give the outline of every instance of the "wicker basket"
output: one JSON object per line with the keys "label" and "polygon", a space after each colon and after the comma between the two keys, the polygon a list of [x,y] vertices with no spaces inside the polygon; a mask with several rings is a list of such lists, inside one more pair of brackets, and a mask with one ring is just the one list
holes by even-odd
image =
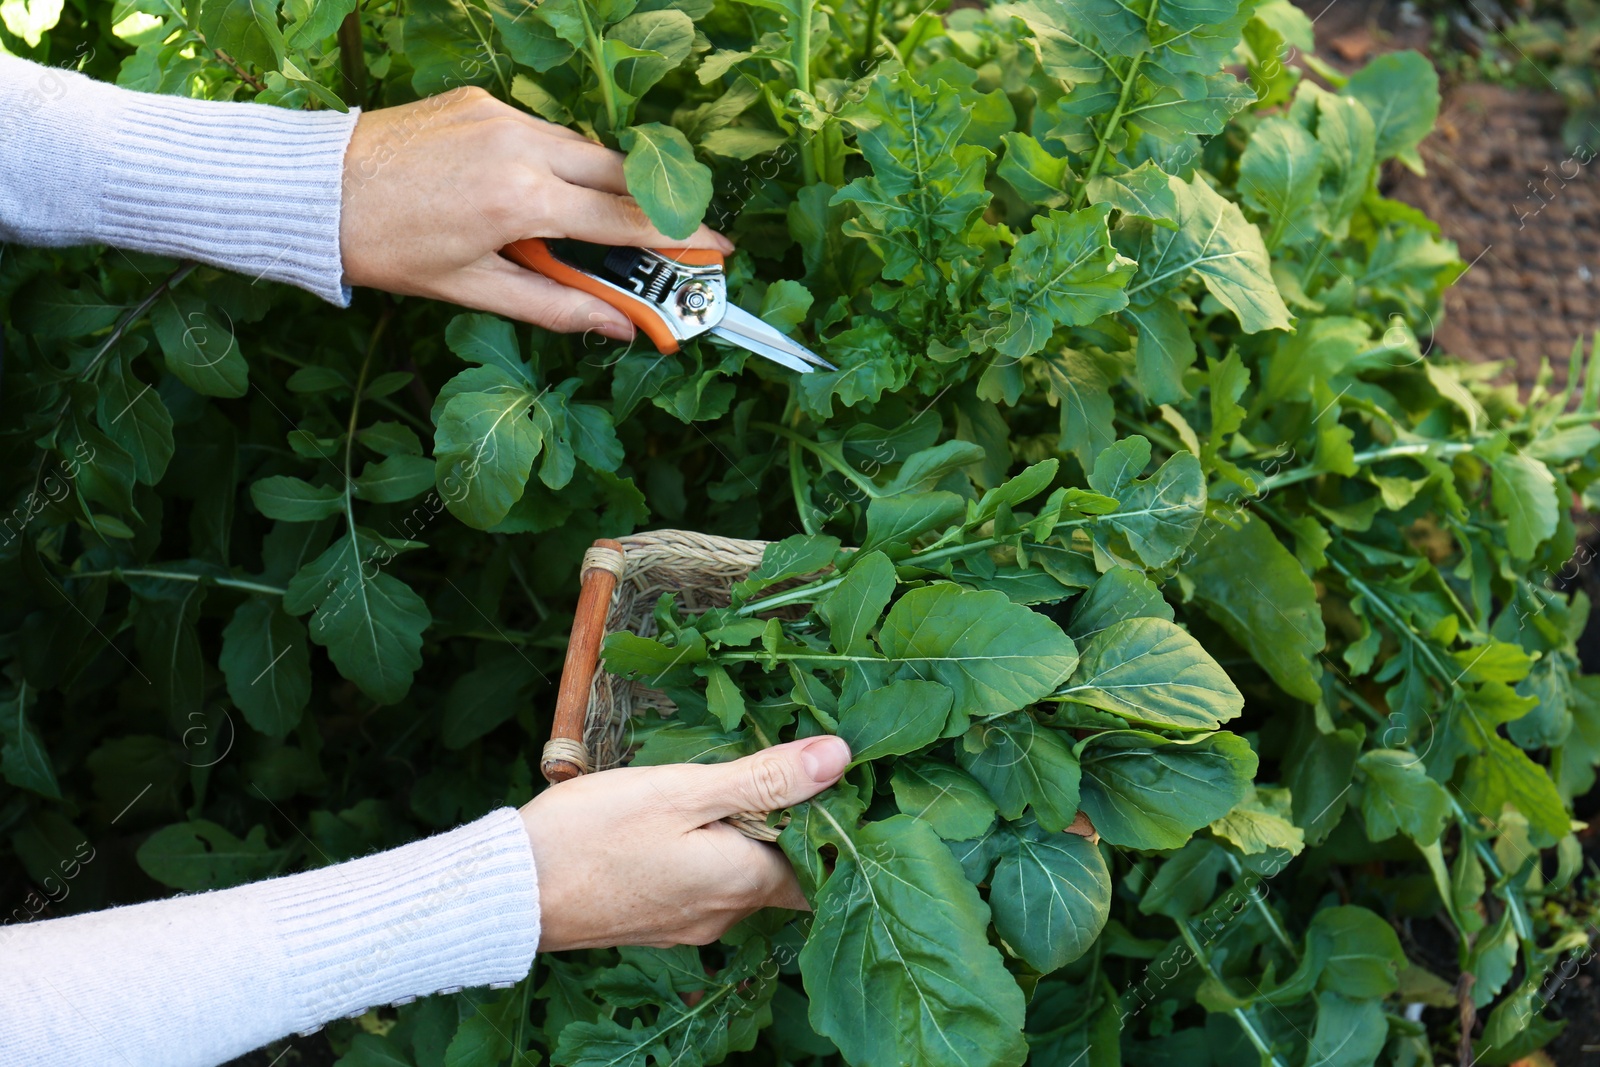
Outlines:
{"label": "wicker basket", "polygon": [[[620,765],[625,760],[628,719],[647,708],[672,709],[673,703],[659,691],[599,670],[599,648],[605,634],[626,629],[647,637],[655,631],[653,610],[661,592],[677,592],[679,603],[690,612],[728,606],[732,584],[745,577],[760,564],[767,542],[726,538],[686,531],[664,530],[596,541],[585,553],[580,573],[581,589],[559,690],[551,737],[544,747],[540,770],[551,783]],[[781,828],[768,825],[765,813],[743,813],[727,820],[747,836],[764,841],[775,841]]]}
{"label": "wicker basket", "polygon": [[[672,701],[657,690],[599,670],[599,650],[605,634],[626,629],[645,637],[655,633],[654,607],[661,592],[677,592],[679,603],[690,612],[728,606],[732,584],[744,578],[760,564],[767,542],[732,539],[686,531],[662,530],[596,541],[585,553],[580,571],[581,588],[559,690],[551,737],[542,752],[541,771],[548,782],[557,783],[589,772],[620,766],[627,756],[628,719],[647,708],[673,709]],[[769,825],[766,813],[747,812],[725,819],[748,837],[767,842],[776,840],[782,827]],[[1081,811],[1068,831],[1098,842],[1093,825]]]}

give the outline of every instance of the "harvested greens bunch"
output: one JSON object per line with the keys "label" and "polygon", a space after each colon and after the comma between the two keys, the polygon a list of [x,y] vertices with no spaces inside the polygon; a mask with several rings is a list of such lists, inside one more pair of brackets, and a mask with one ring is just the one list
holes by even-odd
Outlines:
{"label": "harvested greens bunch", "polygon": [[[1317,86],[1288,61],[1311,46],[1309,21],[1285,0],[1039,0],[949,11],[890,0],[348,0],[85,3],[33,48],[0,30],[6,47],[144,89],[308,107],[383,106],[469,82],[626,151],[629,187],[659,229],[684,236],[704,217],[734,237],[730,294],[839,366],[803,378],[705,341],[663,357],[362,292],[349,312],[205,270],[117,252],[0,250],[6,340],[0,632],[0,841],[41,885],[80,841],[106,842],[69,907],[225,885],[354,856],[528,797],[586,544],[654,524],[774,541],[729,608],[695,615],[663,600],[655,636],[612,635],[607,667],[666,690],[677,710],[637,721],[635,763],[727,758],[795,736],[837,731],[857,756],[840,786],[776,818],[815,913],[758,915],[718,946],[546,956],[517,988],[437,997],[329,1030],[343,1067],[749,1063],[896,1065],[1255,1063],[1294,1067],[1513,1061],[1560,1030],[1545,1011],[1561,956],[1587,945],[1572,802],[1591,788],[1600,751],[1600,689],[1577,665],[1588,600],[1555,590],[1578,546],[1572,511],[1600,474],[1600,376],[1575,352],[1564,390],[1546,380],[1526,401],[1428,346],[1443,290],[1465,267],[1426,217],[1378,192],[1383,166],[1416,168],[1440,98],[1428,62],[1403,52]],[[1064,832],[1083,812],[1099,839]]]}

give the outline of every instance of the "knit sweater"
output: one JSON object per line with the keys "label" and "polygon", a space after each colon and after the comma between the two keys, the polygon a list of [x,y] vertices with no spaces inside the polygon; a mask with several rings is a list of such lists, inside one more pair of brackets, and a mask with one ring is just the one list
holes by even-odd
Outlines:
{"label": "knit sweater", "polygon": [[0,241],[43,246],[101,244],[196,260],[259,279],[288,282],[344,307],[351,295],[342,280],[339,228],[343,159],[358,113],[293,111],[260,105],[207,101],[128,91],[73,72],[39,66],[0,52]]}
{"label": "knit sweater", "polygon": [[[541,930],[532,848],[517,811],[506,807],[453,831],[360,859],[250,885],[48,921],[0,926],[0,1067],[210,1067],[284,1036],[381,1005],[463,987],[508,985],[528,975]],[[298,285],[339,305],[347,304],[338,241],[341,167],[356,116],[138,94],[0,54],[0,241],[40,245],[104,244],[193,259],[249,275]]]}
{"label": "knit sweater", "polygon": [[0,1065],[7,1067],[212,1067],[290,1033],[309,1032],[334,1019],[361,1014],[372,1007],[475,986],[505,986],[527,976],[539,939],[539,906],[530,841],[517,811],[506,807],[456,830],[348,862],[248,885],[52,920],[0,927]]}

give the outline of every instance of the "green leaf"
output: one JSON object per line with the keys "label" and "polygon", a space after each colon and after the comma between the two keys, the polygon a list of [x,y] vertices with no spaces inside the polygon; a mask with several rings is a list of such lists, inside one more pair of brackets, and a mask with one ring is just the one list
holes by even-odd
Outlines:
{"label": "green leaf", "polygon": [[1073,176],[1067,161],[1050,153],[1034,138],[1024,133],[1006,132],[1001,139],[1006,149],[995,173],[1009,183],[1024,201],[1035,206],[1050,208],[1063,207],[1069,198],[1065,185]]}
{"label": "green leaf", "polygon": [[112,372],[103,379],[97,401],[98,424],[110,439],[132,458],[136,478],[143,484],[153,486],[160,481],[174,453],[173,420],[168,408],[154,389],[128,374]]}
{"label": "green leaf", "polygon": [[454,515],[475,528],[486,529],[501,521],[524,492],[534,462],[547,442],[539,424],[527,414],[540,395],[496,367],[461,373],[451,384],[473,376],[469,384],[488,388],[440,395],[434,444],[437,489]]}
{"label": "green leaf", "polygon": [[1035,970],[1047,974],[1084,955],[1098,937],[1107,920],[1111,898],[1111,877],[1099,849],[1080,835],[1043,831],[1037,824],[1029,823],[1010,835],[991,877],[989,901],[996,931],[1009,948]]}
{"label": "green leaf", "polygon": [[995,821],[996,807],[988,792],[974,777],[958,768],[937,760],[909,759],[896,762],[891,784],[896,803],[902,813],[926,821],[942,839],[949,841],[965,841],[981,836]]}
{"label": "green leaf", "polygon": [[1198,459],[1190,452],[1181,452],[1170,456],[1150,478],[1120,484],[1110,492],[1091,481],[1097,490],[1118,498],[1122,506],[1104,516],[1104,522],[1123,534],[1141,561],[1151,568],[1166,566],[1190,545],[1204,515],[1206,495],[1204,476]]}
{"label": "green leaf", "polygon": [[1134,169],[1115,175],[1098,175],[1087,184],[1087,198],[1092,203],[1106,205],[1124,214],[1148,219],[1156,225],[1169,229],[1177,229],[1178,198],[1167,174],[1152,162],[1146,161]]}
{"label": "green leaf", "polygon": [[157,340],[164,354],[167,368],[187,386],[202,395],[233,398],[243,396],[248,388],[248,367],[232,330],[223,326],[197,301],[185,298],[180,305],[176,297],[168,296],[152,307],[151,320]]}
{"label": "green leaf", "polygon": [[1075,212],[1053,211],[1034,220],[1034,230],[1017,241],[1006,261],[986,277],[981,291],[988,302],[988,316],[975,330],[982,343],[1015,360],[1043,350],[1057,326],[1082,325],[1127,306],[1124,290],[1136,264],[1119,256],[1112,246],[1106,224],[1109,208],[1095,205]]}
{"label": "green leaf", "polygon": [[1244,738],[1224,731],[1181,741],[1169,740],[1148,732],[1129,730],[1095,734],[1078,745],[1082,772],[1082,807],[1105,840],[1114,845],[1142,849],[1167,849],[1182,846],[1194,832],[1227,813],[1248,794],[1257,765],[1256,755]]}
{"label": "green leaf", "polygon": [[1025,1013],[1022,994],[986,936],[990,912],[953,857],[927,824],[902,814],[858,828],[844,828],[837,864],[815,897],[813,926],[799,957],[814,1029],[832,1039],[849,1061],[860,1065],[985,1063],[1003,1067],[1022,1064],[1028,1052],[1021,1034]]}
{"label": "green leaf", "polygon": [[263,878],[275,871],[284,858],[285,852],[267,847],[264,827],[256,825],[243,840],[215,823],[204,819],[165,827],[150,836],[138,848],[136,858],[141,870],[164,885],[190,892],[224,888]]}
{"label": "green leaf", "polygon": [[963,767],[984,785],[1002,818],[1017,820],[1030,807],[1037,821],[1049,831],[1060,832],[1074,821],[1080,802],[1080,768],[1071,746],[1062,733],[1040,725],[1025,714],[1016,714],[973,727],[956,753]]}
{"label": "green leaf", "polygon": [[13,786],[31,791],[47,798],[62,800],[62,795],[49,753],[38,734],[28,721],[24,704],[26,690],[11,699],[0,703],[0,775]]}
{"label": "green leaf", "polygon": [[1310,1037],[1306,1067],[1368,1067],[1376,1062],[1383,1049],[1389,1032],[1382,1003],[1372,999],[1350,999],[1333,992],[1321,991],[1316,996],[1317,1013],[1315,1027]]}
{"label": "green leaf", "polygon": [[712,716],[717,719],[724,731],[734,731],[742,725],[746,712],[746,707],[743,694],[726,670],[720,666],[714,664],[707,673],[707,706]]}
{"label": "green leaf", "polygon": [[867,510],[867,536],[861,547],[862,551],[881,547],[895,556],[903,556],[916,539],[932,530],[940,530],[959,519],[966,509],[963,499],[952,492],[936,491],[919,493],[905,493],[890,497],[878,497],[871,500]]}
{"label": "green leaf", "polygon": [[1280,850],[1294,856],[1302,852],[1305,843],[1303,831],[1292,822],[1292,804],[1288,790],[1252,787],[1245,798],[1227,814],[1213,821],[1209,827],[1212,833],[1231,844],[1247,857]]}
{"label": "green leaf", "polygon": [[1364,779],[1361,807],[1369,840],[1384,841],[1400,830],[1419,844],[1426,845],[1438,840],[1449,811],[1449,798],[1443,786],[1428,776],[1420,759],[1413,754],[1394,750],[1378,749],[1363,753],[1358,762]]}
{"label": "green leaf", "polygon": [[838,732],[851,746],[853,762],[865,762],[885,756],[912,753],[928,747],[945,734],[953,695],[949,688],[933,681],[900,680],[880,689],[870,690],[849,704],[841,703]]}
{"label": "green leaf", "polygon": [[1551,847],[1571,830],[1570,819],[1546,768],[1534,763],[1521,749],[1497,735],[1487,736],[1482,755],[1468,760],[1460,789],[1470,808],[1489,818],[1498,820],[1505,805],[1509,805],[1527,819],[1530,827],[1530,838],[1537,848]]}
{"label": "green leaf", "polygon": [[403,454],[392,456],[376,463],[369,463],[353,482],[355,494],[362,499],[380,503],[396,503],[408,500],[424,492],[434,485],[436,473],[434,460],[420,456]]}
{"label": "green leaf", "polygon": [[422,634],[433,622],[426,603],[402,580],[379,569],[395,556],[393,547],[370,536],[346,535],[301,569],[292,580],[284,600],[285,609],[296,615],[315,609],[309,628],[312,641],[327,648],[337,669],[382,705],[397,703],[409,689],[413,673],[421,667]]}
{"label": "green leaf", "polygon": [[877,624],[895,588],[896,575],[894,566],[883,553],[874,551],[857,555],[841,583],[817,602],[816,611],[828,623],[830,644],[841,654],[855,655],[872,654],[869,633]]}
{"label": "green leaf", "polygon": [[1253,134],[1240,160],[1239,190],[1246,203],[1269,219],[1265,243],[1268,249],[1305,244],[1317,239],[1320,231],[1318,215],[1322,149],[1314,137],[1298,124],[1286,118],[1266,118]]}
{"label": "green leaf", "polygon": [[1194,563],[1185,570],[1201,608],[1254,657],[1280,687],[1295,698],[1314,703],[1321,699],[1321,656],[1326,637],[1316,591],[1297,560],[1278,541],[1264,521],[1245,514],[1239,527],[1223,526],[1198,542]]}
{"label": "green leaf", "polygon": [[1554,477],[1543,463],[1523,453],[1506,452],[1491,463],[1492,496],[1495,509],[1506,522],[1507,543],[1516,559],[1529,560],[1540,545],[1555,533],[1558,520],[1559,506]]}
{"label": "green leaf", "polygon": [[1066,631],[1076,640],[1088,639],[1110,626],[1125,620],[1147,617],[1156,617],[1170,622],[1174,616],[1173,610],[1154,583],[1141,572],[1118,567],[1101,575],[1075,605]]}
{"label": "green leaf", "polygon": [[949,733],[964,729],[969,717],[990,717],[1026,706],[1054,690],[1079,662],[1075,644],[1050,620],[994,591],[967,591],[947,582],[908,591],[891,609],[879,633],[879,644],[885,656],[901,663],[901,674],[939,681],[955,692]]}
{"label": "green leaf", "polygon": [[313,485],[298,478],[287,476],[274,476],[251,483],[250,496],[258,511],[268,518],[294,522],[310,522],[341,513],[344,507],[344,493],[336,487]]}
{"label": "green leaf", "polygon": [[311,695],[311,677],[305,627],[296,619],[280,610],[278,604],[266,598],[250,598],[239,604],[223,634],[222,651],[218,662],[225,675],[229,696],[252,728],[274,739],[285,737],[298,724]]}
{"label": "green leaf", "polygon": [[653,122],[621,131],[620,142],[627,154],[624,163],[624,174],[629,190],[655,227],[671,239],[688,238],[699,226],[712,197],[711,171],[695,159],[687,139],[676,129]]}
{"label": "green leaf", "polygon": [[286,50],[285,40],[278,25],[276,0],[205,0],[199,8],[198,28],[211,48],[223,50],[241,62],[266,70],[276,70]]}
{"label": "green leaf", "polygon": [[1183,375],[1196,362],[1198,351],[1183,312],[1169,299],[1163,297],[1147,305],[1129,306],[1123,314],[1138,329],[1135,356],[1136,374],[1140,389],[1151,402],[1157,404],[1175,403],[1188,396],[1182,384]]}
{"label": "green leaf", "polygon": [[1353,74],[1342,91],[1365,105],[1373,120],[1375,136],[1375,157],[1380,161],[1398,157],[1408,168],[1421,175],[1425,170],[1416,146],[1433,130],[1440,106],[1439,79],[1432,63],[1418,52],[1408,50],[1378,55]]}
{"label": "green leaf", "polygon": [[1199,276],[1213,296],[1237,315],[1241,329],[1247,333],[1290,328],[1290,315],[1271,276],[1269,259],[1259,231],[1245,219],[1237,206],[1221,197],[1198,175],[1188,184],[1173,176],[1169,183],[1178,205],[1177,230],[1168,230],[1140,220],[1124,220],[1117,229],[1117,248],[1138,264],[1138,271],[1128,284],[1127,295],[1130,300],[1143,291],[1157,296],[1182,283],[1191,272]]}
{"label": "green leaf", "polygon": [[1242,713],[1244,699],[1222,668],[1188,633],[1171,622],[1157,618],[1140,618],[1117,622],[1095,634],[1083,652],[1080,663],[1067,686],[1057,691],[1058,696],[1114,713],[1136,725],[1182,730],[1211,730]]}
{"label": "green leaf", "polygon": [[444,699],[439,741],[448,749],[457,751],[488,733],[515,715],[542,676],[536,666],[520,654],[502,655],[459,676],[452,684]]}

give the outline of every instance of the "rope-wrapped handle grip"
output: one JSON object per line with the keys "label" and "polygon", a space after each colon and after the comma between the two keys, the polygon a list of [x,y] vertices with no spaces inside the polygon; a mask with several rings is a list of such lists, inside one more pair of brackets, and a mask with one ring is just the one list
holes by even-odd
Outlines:
{"label": "rope-wrapped handle grip", "polygon": [[591,762],[584,738],[589,703],[613,592],[623,571],[624,545],[613,539],[600,539],[585,553],[580,578],[581,588],[559,687],[551,735],[542,752],[541,771],[548,782],[555,784],[589,772]]}

